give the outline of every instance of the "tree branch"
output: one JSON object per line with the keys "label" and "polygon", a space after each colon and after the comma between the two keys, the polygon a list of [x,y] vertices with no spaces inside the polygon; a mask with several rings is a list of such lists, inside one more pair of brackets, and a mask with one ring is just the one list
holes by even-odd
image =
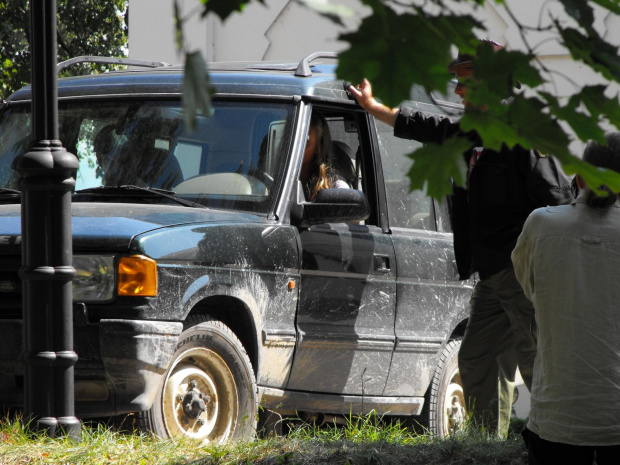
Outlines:
{"label": "tree branch", "polygon": [[69,58],[75,57],[76,56],[70,48],[66,43],[59,30],[57,28],[57,39],[58,43],[63,50],[68,54]]}

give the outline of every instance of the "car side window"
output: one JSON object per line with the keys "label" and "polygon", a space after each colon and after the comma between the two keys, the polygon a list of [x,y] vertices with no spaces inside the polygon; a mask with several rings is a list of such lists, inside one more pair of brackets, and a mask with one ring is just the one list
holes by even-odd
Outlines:
{"label": "car side window", "polygon": [[435,208],[433,199],[420,190],[410,191],[410,182],[408,174],[413,164],[413,160],[406,156],[423,145],[416,141],[398,138],[393,135],[393,128],[381,122],[376,121],[377,134],[384,173],[390,226],[412,229],[431,230],[436,230]]}
{"label": "car side window", "polygon": [[379,226],[378,212],[376,206],[376,186],[374,180],[374,171],[370,161],[371,151],[363,149],[360,124],[363,119],[360,118],[361,113],[349,112],[344,112],[337,115],[333,115],[327,118],[332,136],[332,165],[337,173],[344,178],[351,188],[359,190],[365,194],[371,210],[369,218],[359,224]]}
{"label": "car side window", "polygon": [[331,166],[339,177],[345,181],[352,188],[363,190],[362,173],[361,167],[356,166],[361,162],[358,156],[360,150],[358,126],[356,122],[351,115],[340,115],[327,118],[327,122],[330,129],[332,140]]}
{"label": "car side window", "polygon": [[[366,196],[371,207],[371,213],[370,218],[355,224],[378,225],[377,213],[373,207],[374,191],[374,184],[369,177],[373,170],[367,171],[364,162],[364,158],[360,140],[360,117],[361,113],[334,109],[321,108],[315,106],[312,111],[321,115],[328,127],[331,140],[331,146],[329,164],[339,180],[346,182],[350,188],[362,191]],[[369,156],[370,151],[366,151]]]}

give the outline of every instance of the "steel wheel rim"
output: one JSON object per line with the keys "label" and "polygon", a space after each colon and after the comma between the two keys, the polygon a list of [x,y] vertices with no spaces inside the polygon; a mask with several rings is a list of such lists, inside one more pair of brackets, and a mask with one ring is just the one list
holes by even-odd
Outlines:
{"label": "steel wheel rim", "polygon": [[[170,370],[165,382],[162,394],[162,413],[164,425],[169,436],[176,437],[184,436],[205,442],[225,442],[235,430],[237,414],[239,409],[236,383],[234,377],[225,361],[217,353],[205,348],[195,348],[185,352]],[[204,412],[196,408],[191,411],[189,416],[183,401],[187,399],[188,393],[201,394],[208,397]]]}
{"label": "steel wheel rim", "polygon": [[458,369],[453,372],[447,387],[444,398],[443,425],[443,430],[444,436],[446,436],[462,430],[464,428],[466,419],[465,400],[460,374]]}

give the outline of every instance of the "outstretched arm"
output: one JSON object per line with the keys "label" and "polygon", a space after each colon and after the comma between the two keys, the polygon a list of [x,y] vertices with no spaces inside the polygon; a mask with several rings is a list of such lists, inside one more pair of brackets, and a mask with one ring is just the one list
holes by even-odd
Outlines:
{"label": "outstretched arm", "polygon": [[370,82],[365,78],[361,83],[356,86],[351,85],[349,89],[360,105],[370,114],[381,121],[393,127],[394,127],[399,110],[398,108],[391,109],[385,105],[378,102],[372,94],[372,90]]}

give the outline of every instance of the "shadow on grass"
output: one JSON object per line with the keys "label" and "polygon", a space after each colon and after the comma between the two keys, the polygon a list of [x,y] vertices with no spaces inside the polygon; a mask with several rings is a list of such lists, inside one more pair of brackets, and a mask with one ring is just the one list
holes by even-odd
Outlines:
{"label": "shadow on grass", "polygon": [[303,440],[284,438],[277,438],[263,441],[250,447],[246,446],[238,446],[228,452],[219,451],[212,455],[209,450],[208,457],[192,462],[192,465],[239,464],[274,465],[290,464],[301,465],[328,464],[333,465],[358,465],[379,464],[402,465],[527,465],[527,455],[523,442],[517,439],[497,440],[473,440],[465,438],[437,439],[429,439],[409,444],[395,444],[381,441],[377,442],[326,441],[322,440]]}
{"label": "shadow on grass", "polygon": [[440,439],[429,434],[419,434],[420,427],[413,429],[409,421],[404,428],[400,422],[387,421],[372,415],[367,416],[346,418],[346,424],[324,424],[320,426],[304,422],[300,419],[283,429],[289,432],[284,436],[273,436],[248,444],[237,444],[227,449],[215,447],[207,451],[208,456],[191,463],[195,465],[239,464],[279,465],[283,464],[308,465],[320,464],[341,465],[383,464],[408,465],[522,465],[527,463],[526,449],[520,435],[525,422],[517,420],[512,423],[509,437],[504,440],[493,438],[484,430],[471,430],[446,439]]}

